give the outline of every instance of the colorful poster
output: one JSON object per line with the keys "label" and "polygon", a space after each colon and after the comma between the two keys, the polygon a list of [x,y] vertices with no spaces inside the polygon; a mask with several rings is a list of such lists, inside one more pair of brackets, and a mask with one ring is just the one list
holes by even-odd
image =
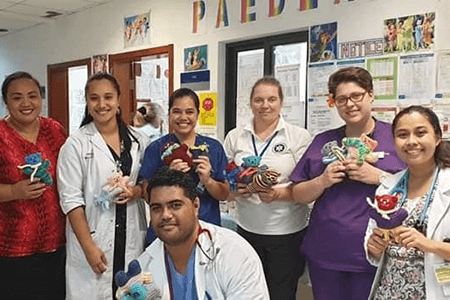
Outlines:
{"label": "colorful poster", "polygon": [[365,40],[339,43],[339,58],[342,59],[362,57],[369,56],[379,56],[383,54],[383,38],[378,38],[376,39],[371,39]]}
{"label": "colorful poster", "polygon": [[202,45],[200,46],[190,47],[184,49],[184,58],[185,66],[184,70],[186,71],[201,70],[207,69],[208,65],[207,63],[208,59],[208,50],[207,52],[208,46],[206,45]]}
{"label": "colorful poster", "polygon": [[396,56],[387,57],[373,58],[367,59],[367,69],[371,74],[373,79],[374,87],[375,99],[392,100],[397,98],[397,84],[398,80],[397,69],[398,60]]}
{"label": "colorful poster", "polygon": [[247,23],[256,21],[256,14],[255,10],[256,6],[256,0],[241,0],[241,23]]}
{"label": "colorful poster", "polygon": [[226,0],[218,0],[218,8],[216,24],[216,28],[228,27],[229,26],[229,22],[227,6]]}
{"label": "colorful poster", "polygon": [[423,14],[406,16],[402,17],[387,19],[384,22],[384,38],[385,42],[384,53],[392,53],[403,52],[418,51],[424,49],[434,49],[435,25],[435,13],[425,13]]}
{"label": "colorful poster", "polygon": [[91,71],[92,69],[92,74],[103,73],[108,72],[108,55],[104,54],[102,55],[94,55],[92,58],[92,66]]}
{"label": "colorful poster", "polygon": [[125,48],[133,46],[145,45],[150,43],[150,12],[136,15],[124,18],[124,46]]}
{"label": "colorful poster", "polygon": [[337,22],[333,22],[335,23],[331,23],[314,26],[310,27],[310,62],[317,62],[322,61],[333,60],[337,58]]}
{"label": "colorful poster", "polygon": [[192,33],[196,34],[200,32],[201,28],[205,27],[204,22],[205,24],[206,16],[205,18],[206,12],[206,5],[204,0],[193,0],[192,5]]}
{"label": "colorful poster", "polygon": [[199,94],[200,102],[200,111],[198,121],[199,119],[199,125],[202,126],[216,126],[217,124],[217,94],[215,93],[201,93]]}
{"label": "colorful poster", "polygon": [[300,0],[300,5],[299,10],[302,11],[314,9],[317,9],[318,7],[318,1],[320,0]]}
{"label": "colorful poster", "polygon": [[269,0],[269,17],[273,17],[278,16],[283,13],[285,5],[285,0]]}

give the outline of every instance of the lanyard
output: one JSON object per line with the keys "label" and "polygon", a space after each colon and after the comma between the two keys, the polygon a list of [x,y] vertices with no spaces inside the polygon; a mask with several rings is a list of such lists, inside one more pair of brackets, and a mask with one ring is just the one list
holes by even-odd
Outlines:
{"label": "lanyard", "polygon": [[[433,198],[436,187],[437,178],[440,170],[438,167],[436,167],[433,180],[431,185],[430,185],[422,212],[418,226],[422,226],[427,216],[427,212]],[[400,206],[403,206],[406,201],[408,190],[408,185],[409,171],[407,171],[397,183],[394,187],[390,192],[391,196],[392,195],[399,193],[401,194]]]}
{"label": "lanyard", "polygon": [[256,147],[255,138],[253,134],[252,135],[252,142],[255,156],[258,157],[262,157],[267,149],[271,143],[272,141],[278,133],[278,131],[277,130],[268,141],[260,154],[258,156],[258,152]]}

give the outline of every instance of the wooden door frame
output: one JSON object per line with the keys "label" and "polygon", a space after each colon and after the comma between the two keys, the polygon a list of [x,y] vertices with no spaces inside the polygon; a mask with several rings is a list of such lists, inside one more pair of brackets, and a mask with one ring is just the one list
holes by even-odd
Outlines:
{"label": "wooden door frame", "polygon": [[[133,51],[114,54],[109,54],[109,70],[112,75],[117,76],[114,72],[114,65],[117,63],[128,63],[132,64],[133,62],[138,61],[143,57],[159,55],[168,55],[168,68],[169,72],[168,77],[168,96],[172,93],[174,84],[173,77],[173,70],[174,66],[173,51],[174,47],[173,44],[169,44],[169,45]],[[134,95],[134,85],[130,87],[130,84],[126,84],[123,88],[121,84],[121,89],[123,89],[123,93],[129,92],[128,96],[130,101],[128,107],[121,106],[124,121],[127,123],[131,112],[132,113],[137,104]],[[133,79],[132,68],[129,69],[132,71],[128,75],[131,81]]]}
{"label": "wooden door frame", "polygon": [[[68,133],[69,131],[69,100],[68,77],[68,69],[72,67],[76,67],[86,65],[88,66],[88,74],[92,73],[91,72],[91,58],[82,59],[73,61],[54,64],[47,65],[47,79],[48,101],[48,115],[53,118],[59,121],[63,126]],[[61,71],[64,72],[64,77],[62,81],[63,88],[60,87],[56,88],[52,82],[55,75]]]}

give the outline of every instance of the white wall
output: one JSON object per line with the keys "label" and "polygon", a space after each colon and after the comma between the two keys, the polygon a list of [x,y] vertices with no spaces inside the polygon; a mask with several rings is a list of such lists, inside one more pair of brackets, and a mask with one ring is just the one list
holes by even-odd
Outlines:
{"label": "white wall", "polygon": [[[219,123],[218,134],[220,138],[223,133],[224,107],[223,98],[225,87],[225,43],[272,34],[301,30],[313,25],[338,21],[338,42],[361,40],[370,38],[383,37],[383,19],[436,11],[436,37],[435,42],[436,50],[449,49],[450,41],[447,34],[450,30],[450,0],[357,0],[353,3],[342,0],[340,5],[334,5],[332,0],[319,0],[319,9],[302,12],[298,10],[300,0],[287,0],[283,14],[272,19],[268,19],[269,0],[256,0],[257,22],[240,24],[240,0],[227,0],[230,25],[228,28],[214,29],[218,5],[218,0],[205,0],[207,4],[206,26],[204,32],[197,34],[191,34],[191,0],[117,0],[112,2],[78,14],[21,32],[0,38],[0,78],[17,70],[25,70],[34,75],[42,85],[46,84],[46,65],[90,57],[96,54],[115,53],[170,44],[174,44],[174,87],[179,88],[179,73],[183,71],[183,48],[194,45],[209,44],[209,67],[211,71],[211,90],[219,92]],[[145,12],[151,10],[151,44],[144,47],[123,49],[123,17]],[[0,105],[0,115],[2,115],[2,105]]]}

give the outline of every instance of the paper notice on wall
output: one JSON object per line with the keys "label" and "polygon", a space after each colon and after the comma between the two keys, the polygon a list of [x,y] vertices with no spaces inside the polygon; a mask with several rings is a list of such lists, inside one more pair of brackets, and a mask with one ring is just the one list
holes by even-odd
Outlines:
{"label": "paper notice on wall", "polygon": [[436,67],[437,69],[436,95],[434,96],[437,98],[450,98],[450,51],[445,51],[438,54]]}
{"label": "paper notice on wall", "polygon": [[[443,136],[443,139],[448,140],[450,140],[450,103],[446,102],[448,103],[436,103],[434,108],[434,112],[435,112],[439,119]],[[447,101],[450,99],[446,99]]]}
{"label": "paper notice on wall", "polygon": [[326,97],[322,97],[320,98],[310,98],[308,101],[308,116],[307,120],[308,124],[307,127],[308,131],[311,135],[315,135],[323,131],[332,129],[340,126],[344,124],[342,120],[339,116],[335,108],[329,108],[326,103]]}
{"label": "paper notice on wall", "polygon": [[435,57],[434,53],[428,53],[424,54],[420,54],[400,56],[399,65],[399,77],[398,98],[399,100],[410,99],[427,99],[431,100],[434,96],[435,78]]}
{"label": "paper notice on wall", "polygon": [[257,49],[259,50],[243,51],[238,53],[237,95],[236,100],[236,126],[239,127],[244,125],[249,120],[250,96],[251,90],[253,85],[259,78],[263,77],[264,67],[264,49]]}
{"label": "paper notice on wall", "polygon": [[217,124],[217,112],[216,114],[217,108],[217,94],[215,93],[201,93],[199,94],[200,102],[200,111],[198,121],[199,121],[199,125],[204,126],[216,126]]}
{"label": "paper notice on wall", "polygon": [[197,126],[195,130],[197,134],[204,135],[202,136],[207,136],[212,138],[217,139],[217,127],[215,126]]}
{"label": "paper notice on wall", "polygon": [[397,65],[398,61],[396,56],[389,56],[391,57],[369,58],[367,60],[367,69],[371,74],[373,79],[375,99],[392,100],[397,98]]}
{"label": "paper notice on wall", "polygon": [[382,121],[389,123],[392,123],[393,119],[394,119],[397,112],[397,108],[393,106],[394,107],[372,107],[372,116],[377,119],[377,120]]}
{"label": "paper notice on wall", "polygon": [[328,62],[324,63],[310,64],[308,69],[309,91],[309,97],[312,98],[327,96],[328,94],[328,85],[327,85],[329,77],[336,70],[336,66],[335,62]]}
{"label": "paper notice on wall", "polygon": [[300,93],[300,64],[295,64],[293,65],[277,66],[275,69],[275,76],[280,82],[282,86],[284,96],[282,112],[281,112],[284,118],[288,123],[293,124],[299,126],[304,126],[299,122],[303,119],[298,116],[304,114],[304,98]]}

